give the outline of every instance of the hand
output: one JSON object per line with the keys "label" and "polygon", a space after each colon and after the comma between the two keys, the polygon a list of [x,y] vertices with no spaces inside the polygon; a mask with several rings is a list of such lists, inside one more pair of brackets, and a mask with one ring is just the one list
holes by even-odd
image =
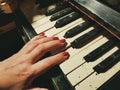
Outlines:
{"label": "hand", "polygon": [[[40,75],[50,68],[57,64],[61,63],[66,60],[69,56],[70,55],[66,52],[64,52],[56,53],[56,51],[63,49],[66,45],[65,39],[60,39],[60,40],[56,37],[47,37],[42,34],[36,36],[22,48],[19,52],[7,59],[1,62],[0,63],[0,90],[25,90],[29,88],[29,86],[34,79],[39,75]],[[44,56],[47,52],[49,52],[53,53],[53,55],[49,57],[43,58]],[[32,89],[35,90],[43,90],[39,88],[35,88],[37,89]]]}

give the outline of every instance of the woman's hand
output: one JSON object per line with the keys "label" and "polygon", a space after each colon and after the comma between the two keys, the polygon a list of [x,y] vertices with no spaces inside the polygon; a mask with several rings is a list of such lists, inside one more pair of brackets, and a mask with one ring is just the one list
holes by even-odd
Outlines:
{"label": "woman's hand", "polygon": [[[57,50],[57,51],[62,49],[66,46],[66,42],[65,39],[60,39],[59,41],[58,37],[47,37],[42,34],[35,36],[32,40],[25,45],[18,53],[7,59],[1,62],[0,63],[0,88],[4,90],[26,90],[32,81],[39,75],[40,75],[50,68],[57,64],[58,64],[66,60],[69,56],[68,52],[62,52],[55,54]],[[54,54],[54,55],[53,55],[49,57],[43,58],[44,56],[47,52],[50,52]],[[43,89],[37,88],[35,89],[29,89],[32,90],[45,90]]]}

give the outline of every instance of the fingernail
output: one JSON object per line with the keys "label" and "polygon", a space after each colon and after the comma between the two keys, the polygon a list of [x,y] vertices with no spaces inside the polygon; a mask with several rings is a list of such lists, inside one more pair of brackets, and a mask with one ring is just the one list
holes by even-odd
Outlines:
{"label": "fingernail", "polygon": [[70,53],[66,52],[61,53],[65,56],[69,56],[69,54]]}
{"label": "fingernail", "polygon": [[60,38],[56,37],[53,37],[53,40],[58,40]]}
{"label": "fingernail", "polygon": [[63,43],[67,41],[65,39],[61,39],[60,42]]}
{"label": "fingernail", "polygon": [[38,35],[43,36],[46,34],[43,32]]}

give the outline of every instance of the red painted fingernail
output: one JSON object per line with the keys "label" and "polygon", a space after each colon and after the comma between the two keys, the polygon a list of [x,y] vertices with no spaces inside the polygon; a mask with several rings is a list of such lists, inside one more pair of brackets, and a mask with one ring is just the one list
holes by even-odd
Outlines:
{"label": "red painted fingernail", "polygon": [[38,35],[43,36],[46,34],[43,32]]}
{"label": "red painted fingernail", "polygon": [[59,41],[63,43],[67,41],[65,39],[61,39],[61,40]]}
{"label": "red painted fingernail", "polygon": [[58,40],[60,38],[56,37],[53,37],[53,40]]}
{"label": "red painted fingernail", "polygon": [[64,57],[65,56],[69,56],[69,53],[67,52],[63,52]]}

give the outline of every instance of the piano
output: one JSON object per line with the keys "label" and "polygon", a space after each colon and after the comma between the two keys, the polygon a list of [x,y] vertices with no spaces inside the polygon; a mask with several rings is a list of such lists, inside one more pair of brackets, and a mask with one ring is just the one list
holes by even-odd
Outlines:
{"label": "piano", "polygon": [[[65,38],[68,44],[65,49],[67,51],[71,54],[68,60],[54,67],[47,72],[48,73],[39,77],[44,77],[43,83],[45,79],[50,80],[50,81],[51,82],[47,84],[53,86],[52,88],[48,86],[49,90],[120,90],[120,35],[120,9],[119,7],[116,9],[99,0],[49,0],[49,4],[47,0],[36,0],[38,1],[32,0],[30,1],[28,0],[28,6],[27,8],[23,7],[17,9],[15,13],[17,26],[22,37],[25,42],[29,41],[32,38],[38,34],[42,32],[45,32],[46,36],[57,36],[60,38]],[[37,82],[37,85],[40,86],[41,79],[37,79],[33,84]]]}

